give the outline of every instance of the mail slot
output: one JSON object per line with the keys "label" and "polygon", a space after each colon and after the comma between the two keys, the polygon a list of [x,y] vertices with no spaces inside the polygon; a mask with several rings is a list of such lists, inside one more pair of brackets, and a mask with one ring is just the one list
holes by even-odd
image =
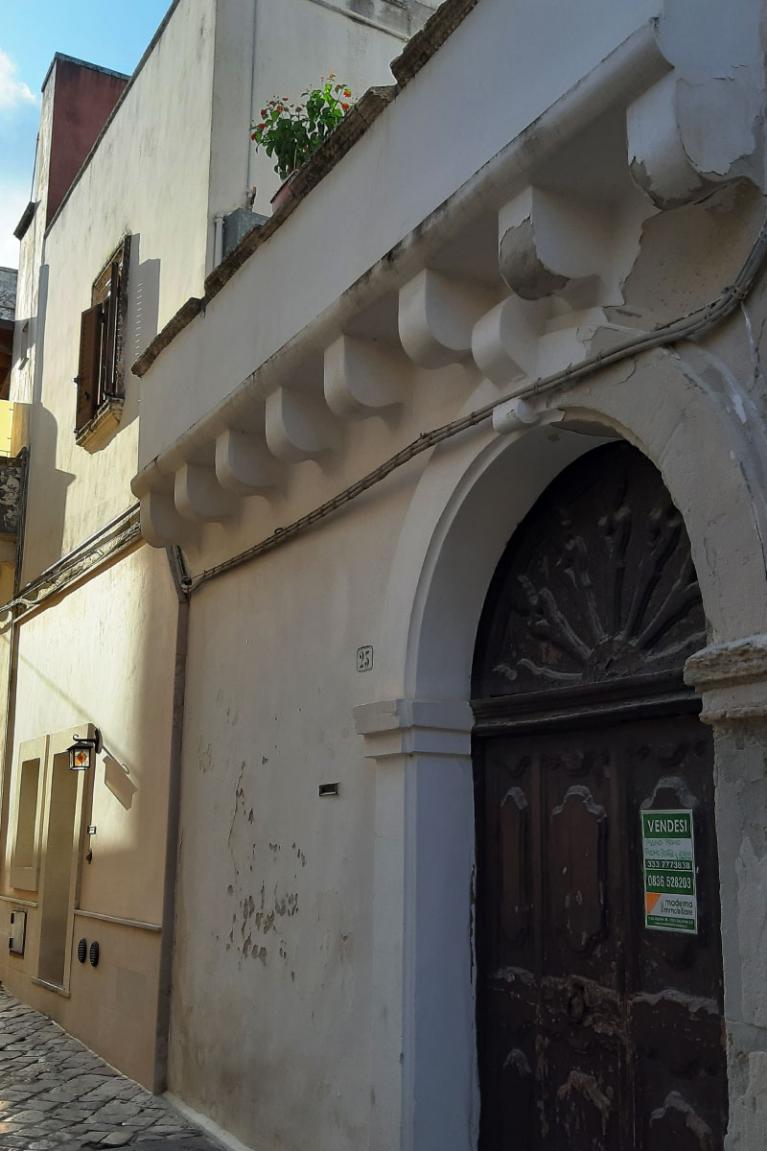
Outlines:
{"label": "mail slot", "polygon": [[26,911],[18,910],[13,910],[10,915],[9,952],[13,954],[23,956],[25,948],[26,925],[27,915]]}

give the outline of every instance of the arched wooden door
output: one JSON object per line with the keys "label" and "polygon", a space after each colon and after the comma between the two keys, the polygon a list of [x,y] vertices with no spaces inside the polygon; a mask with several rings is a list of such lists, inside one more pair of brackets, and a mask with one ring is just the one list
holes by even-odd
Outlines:
{"label": "arched wooden door", "polygon": [[718,864],[714,816],[712,739],[680,674],[686,657],[705,643],[703,611],[685,527],[653,465],[628,444],[599,446],[565,470],[547,490],[515,533],[494,577],[480,626],[474,669],[475,748],[478,848],[477,939],[482,1151],[722,1151],[727,1112]]}

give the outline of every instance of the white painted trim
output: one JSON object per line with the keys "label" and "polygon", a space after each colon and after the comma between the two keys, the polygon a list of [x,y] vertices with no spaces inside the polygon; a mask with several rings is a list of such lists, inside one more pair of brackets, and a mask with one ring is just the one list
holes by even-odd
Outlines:
{"label": "white painted trim", "polygon": [[471,755],[471,735],[473,716],[469,703],[464,700],[448,700],[444,701],[396,699],[362,704],[353,711],[357,733],[365,737],[365,757],[380,760],[395,756],[410,755],[464,758]]}
{"label": "white painted trim", "polygon": [[32,977],[31,982],[35,985],[45,989],[64,998],[71,998],[71,993],[67,987],[58,985],[38,977]]}
{"label": "white painted trim", "polygon": [[0,902],[4,902],[21,907],[36,908],[38,907],[38,902],[36,901],[20,898],[16,898],[10,895],[0,894]]}
{"label": "white painted trim", "polygon": [[74,911],[74,918],[84,918],[118,925],[154,933],[161,933],[163,929],[161,925],[133,919],[85,910],[77,907]]}

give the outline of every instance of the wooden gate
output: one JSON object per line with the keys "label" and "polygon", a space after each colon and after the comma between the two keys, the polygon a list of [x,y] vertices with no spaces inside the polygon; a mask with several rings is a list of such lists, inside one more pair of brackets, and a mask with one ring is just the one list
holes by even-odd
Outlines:
{"label": "wooden gate", "polygon": [[[478,867],[477,904],[478,1016],[482,1151],[722,1151],[727,1115],[718,871],[710,732],[698,722],[696,700],[681,683],[684,659],[705,643],[703,610],[685,528],[655,468],[636,450],[623,443],[596,448],[567,469],[546,491],[513,537],[494,577],[480,627],[474,670]],[[647,927],[641,812],[692,812],[697,925],[682,931]]]}

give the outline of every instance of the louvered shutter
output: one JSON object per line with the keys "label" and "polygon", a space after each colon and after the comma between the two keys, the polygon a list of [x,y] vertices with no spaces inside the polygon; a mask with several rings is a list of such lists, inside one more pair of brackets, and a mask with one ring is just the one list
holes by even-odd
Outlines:
{"label": "louvered shutter", "polygon": [[116,396],[118,392],[118,349],[117,345],[120,307],[121,303],[121,281],[120,260],[114,259],[111,268],[109,294],[105,317],[105,334],[103,388],[104,396]]}
{"label": "louvered shutter", "polygon": [[103,305],[98,304],[82,313],[80,342],[79,369],[76,381],[77,387],[77,397],[75,431],[79,431],[95,414],[98,404],[98,393]]}

